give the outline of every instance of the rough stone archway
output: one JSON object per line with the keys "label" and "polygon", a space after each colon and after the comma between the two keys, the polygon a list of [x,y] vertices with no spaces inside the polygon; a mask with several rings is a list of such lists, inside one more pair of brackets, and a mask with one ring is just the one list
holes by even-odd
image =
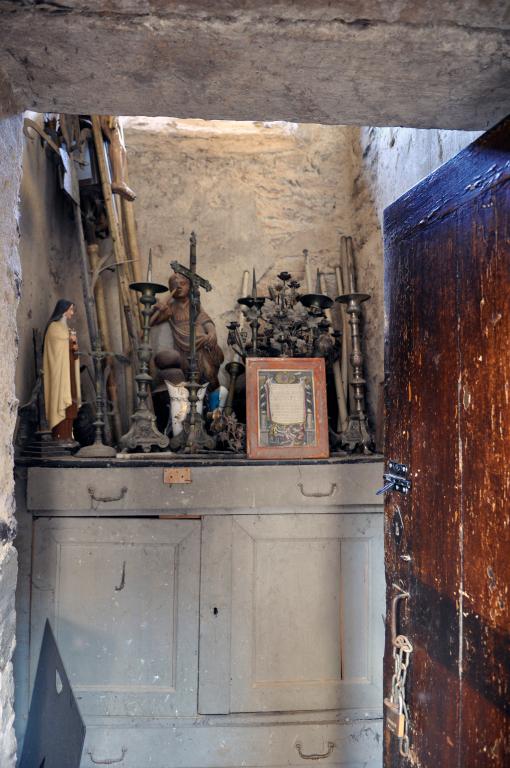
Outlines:
{"label": "rough stone archway", "polygon": [[509,33],[510,21],[505,3],[490,0],[481,4],[473,0],[445,4],[439,0],[400,0],[333,0],[249,0],[191,1],[161,0],[28,0],[0,0],[0,19],[5,44],[0,54],[0,71],[11,85],[13,98],[19,108],[41,111],[88,112],[243,120],[280,120],[361,125],[431,127],[482,130],[503,118],[508,110],[510,92]]}

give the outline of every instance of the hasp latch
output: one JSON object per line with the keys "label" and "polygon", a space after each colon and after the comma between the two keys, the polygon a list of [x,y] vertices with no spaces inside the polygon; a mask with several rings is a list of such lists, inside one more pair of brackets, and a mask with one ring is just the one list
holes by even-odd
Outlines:
{"label": "hasp latch", "polygon": [[391,460],[388,463],[388,472],[383,474],[384,486],[376,492],[376,495],[380,495],[386,492],[395,491],[405,494],[409,493],[412,485],[411,481],[408,477],[409,472],[409,468],[407,465]]}

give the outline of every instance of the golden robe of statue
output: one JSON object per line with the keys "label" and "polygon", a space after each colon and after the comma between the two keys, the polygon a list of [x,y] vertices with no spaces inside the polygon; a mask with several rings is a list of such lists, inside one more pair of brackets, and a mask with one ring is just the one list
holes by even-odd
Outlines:
{"label": "golden robe of statue", "polygon": [[[167,300],[157,305],[151,319],[152,326],[168,322],[171,329],[175,350],[178,356],[176,363],[186,377],[189,369],[190,338],[189,333],[190,303],[189,299],[190,285],[188,279],[183,275],[176,273],[169,280],[171,295]],[[196,323],[196,350],[198,367],[201,381],[209,383],[211,390],[215,389],[219,386],[218,371],[224,359],[223,353],[217,342],[216,330],[214,323],[204,310],[200,307]]]}
{"label": "golden robe of statue", "polygon": [[[49,323],[44,339],[43,369],[46,418],[49,426],[52,430],[60,423],[73,417],[66,410],[76,405],[76,412],[81,400],[79,359],[74,357],[73,344],[65,317]],[[77,390],[73,399],[73,389]],[[70,370],[72,365],[75,370]]]}

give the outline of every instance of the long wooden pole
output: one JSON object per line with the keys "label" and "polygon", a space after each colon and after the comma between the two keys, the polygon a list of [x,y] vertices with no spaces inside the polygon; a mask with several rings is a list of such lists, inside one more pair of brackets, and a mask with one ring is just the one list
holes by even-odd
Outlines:
{"label": "long wooden pole", "polygon": [[109,174],[106,162],[104,142],[99,115],[91,115],[94,140],[96,148],[104,201],[107,215],[114,256],[127,329],[135,353],[137,348],[137,334],[135,330],[140,330],[137,320],[138,312],[133,312],[136,300],[129,288],[126,265],[127,259],[113,199]]}
{"label": "long wooden pole", "polygon": [[139,331],[139,314],[137,310],[133,311],[133,297],[128,284],[126,264],[127,260],[112,195],[110,176],[106,162],[105,149],[100,119],[99,115],[92,115],[91,120],[105,206],[109,227],[119,288],[119,300],[121,308],[121,326],[123,343],[125,353],[130,346],[132,363],[131,370],[126,372],[126,397],[129,410],[133,407],[133,383],[132,368],[136,366]]}
{"label": "long wooden pole", "polygon": [[[98,275],[96,279],[94,290],[97,310],[98,323],[102,338],[103,348],[107,351],[112,351],[112,343],[106,307],[106,303],[103,284]],[[107,383],[110,401],[113,409],[113,421],[114,435],[115,443],[119,441],[122,434],[122,428],[119,410],[117,386],[115,372],[110,358],[110,370]],[[99,267],[100,262],[99,253],[99,247],[97,243],[87,243],[87,249],[92,273],[94,274]]]}
{"label": "long wooden pole", "polygon": [[305,269],[306,287],[309,294],[313,293],[314,288],[311,273],[311,268],[309,254],[308,249],[303,250]]}
{"label": "long wooden pole", "polygon": [[[91,345],[93,346],[98,334],[98,329],[97,310],[94,293],[91,284],[91,279],[88,256],[84,234],[80,203],[73,199],[73,208],[76,225],[81,263],[82,285],[84,300],[87,323]],[[74,160],[74,153],[70,153],[69,172],[71,177],[72,189],[79,189]]]}
{"label": "long wooden pole", "polygon": [[[348,349],[349,343],[349,332],[348,319],[346,314],[344,305],[340,305],[340,315],[342,327],[342,342],[341,365],[342,378],[345,397],[347,402],[349,377],[349,353]],[[335,267],[335,273],[337,285],[337,291],[339,296],[344,295],[344,287],[340,267]]]}
{"label": "long wooden pole", "polygon": [[134,279],[137,283],[143,281],[141,262],[137,236],[133,202],[122,198],[121,201],[121,206],[126,236],[126,243]]}
{"label": "long wooden pole", "polygon": [[[352,368],[350,360],[352,342],[348,317],[344,305],[342,309],[343,337],[343,346],[346,354],[342,356],[342,369],[345,373],[344,381],[347,385],[347,390],[346,399],[348,406],[351,395],[349,382],[352,380]],[[350,292],[350,286],[351,278],[349,272],[349,263],[348,240],[347,236],[341,236],[340,243],[340,269],[337,276],[339,295],[344,295]]]}
{"label": "long wooden pole", "polygon": [[[343,384],[340,361],[336,360],[332,366],[338,410],[337,427],[337,432],[343,431],[347,426],[348,420],[348,416],[345,397],[345,393]],[[320,287],[321,293],[326,294],[324,276],[321,272],[320,277]],[[333,321],[331,309],[329,308],[325,310],[325,314],[328,321],[333,325]]]}

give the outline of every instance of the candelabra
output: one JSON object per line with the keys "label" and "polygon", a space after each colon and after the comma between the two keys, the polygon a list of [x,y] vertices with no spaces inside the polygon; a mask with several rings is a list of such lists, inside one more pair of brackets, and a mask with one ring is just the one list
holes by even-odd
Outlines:
{"label": "candelabra", "polygon": [[150,260],[146,282],[130,283],[130,289],[141,294],[139,300],[142,305],[142,340],[138,348],[139,372],[135,377],[137,392],[137,407],[131,418],[132,422],[131,429],[120,439],[120,443],[122,451],[133,450],[139,446],[148,454],[153,446],[163,449],[168,446],[169,440],[167,436],[160,433],[156,426],[156,419],[154,413],[150,410],[147,402],[152,378],[149,373],[149,366],[152,350],[149,343],[149,321],[153,307],[156,302],[156,294],[167,291],[167,286],[152,282],[152,273]]}
{"label": "candelabra", "polygon": [[248,319],[251,330],[251,339],[248,341],[248,334],[236,320],[227,325],[228,332],[227,343],[241,359],[254,356],[275,357],[283,356],[294,357],[321,356],[330,358],[337,350],[338,340],[331,335],[329,323],[323,312],[333,304],[333,300],[321,292],[318,278],[318,287],[315,293],[311,293],[301,296],[298,291],[300,284],[287,272],[281,272],[278,276],[280,283],[268,287],[269,299],[272,305],[268,307],[265,297],[257,296],[255,273],[253,277],[252,295],[238,298],[238,303],[245,307],[244,315]]}
{"label": "candelabra", "polygon": [[372,453],[373,438],[369,431],[365,407],[365,391],[366,381],[363,376],[363,355],[361,345],[360,327],[361,307],[362,303],[370,299],[370,295],[354,292],[336,297],[336,301],[346,305],[346,311],[349,316],[349,323],[351,331],[351,352],[350,359],[352,367],[352,377],[349,383],[352,387],[353,402],[349,410],[348,424],[346,429],[336,436],[337,443],[343,446],[349,451],[353,451],[359,446],[365,455]]}
{"label": "candelabra", "polygon": [[93,444],[83,447],[77,452],[77,456],[88,458],[111,458],[116,456],[116,449],[103,443],[104,413],[104,387],[103,364],[104,358],[112,354],[102,350],[100,338],[97,335],[91,354],[94,365],[96,416],[93,423],[95,428],[95,439]]}

